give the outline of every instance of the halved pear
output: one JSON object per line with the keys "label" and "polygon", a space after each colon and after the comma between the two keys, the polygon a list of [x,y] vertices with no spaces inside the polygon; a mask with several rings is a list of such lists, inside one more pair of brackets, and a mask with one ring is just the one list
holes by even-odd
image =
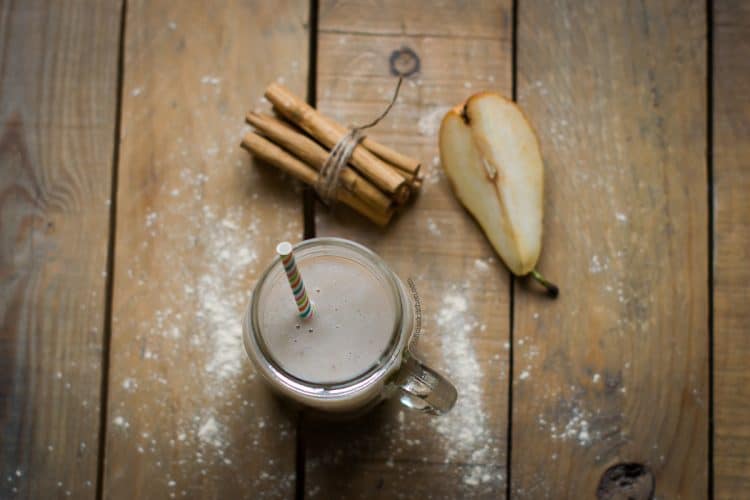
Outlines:
{"label": "halved pear", "polygon": [[494,248],[513,273],[520,276],[531,274],[546,287],[551,295],[557,295],[557,287],[546,281],[535,269],[541,251],[543,206],[544,167],[537,136],[520,108],[513,102],[496,93],[484,92],[471,96],[465,103],[450,110],[442,120],[439,135],[439,144],[442,166],[459,200],[477,221]]}

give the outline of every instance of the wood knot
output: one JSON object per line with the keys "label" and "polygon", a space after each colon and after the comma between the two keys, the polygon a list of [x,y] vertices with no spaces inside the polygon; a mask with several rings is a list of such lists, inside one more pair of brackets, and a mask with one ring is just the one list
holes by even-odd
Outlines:
{"label": "wood knot", "polygon": [[420,71],[420,60],[415,51],[408,47],[403,46],[399,49],[392,52],[389,61],[391,74],[395,76],[408,77]]}
{"label": "wood knot", "polygon": [[654,494],[655,482],[653,474],[647,466],[637,463],[621,463],[608,468],[603,474],[598,485],[596,494],[598,500],[651,500]]}

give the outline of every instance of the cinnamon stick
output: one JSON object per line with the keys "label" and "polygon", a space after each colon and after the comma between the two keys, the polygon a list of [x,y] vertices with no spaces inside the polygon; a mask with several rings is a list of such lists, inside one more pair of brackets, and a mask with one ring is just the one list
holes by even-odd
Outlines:
{"label": "cinnamon stick", "polygon": [[[329,154],[326,150],[317,143],[273,116],[258,113],[250,111],[246,117],[247,121],[268,138],[307,164],[320,171]],[[384,212],[389,208],[392,202],[390,198],[349,167],[345,167],[341,172],[339,178],[343,186],[366,202]]]}
{"label": "cinnamon stick", "polygon": [[404,171],[415,177],[418,173],[422,164],[418,160],[411,158],[396,151],[389,147],[379,143],[372,139],[368,136],[362,141],[362,145],[369,150],[382,159],[388,162],[396,167],[400,170]]}
{"label": "cinnamon stick", "polygon": [[[256,157],[286,172],[301,181],[309,185],[316,185],[319,175],[315,170],[267,139],[251,131],[243,139],[242,146],[248,150]],[[377,209],[361,200],[348,191],[341,189],[336,192],[337,200],[342,202],[380,226],[386,226],[393,214],[394,209],[390,208],[384,212]]]}
{"label": "cinnamon stick", "polygon": [[[266,88],[265,96],[281,114],[302,128],[328,148],[332,148],[344,135],[341,129],[331,124],[329,119],[322,116],[319,112],[297,97],[284,87],[276,83],[273,83]],[[409,189],[403,178],[383,161],[360,144],[353,151],[351,162],[362,174],[387,193],[394,195],[397,200],[402,201],[409,195]]]}
{"label": "cinnamon stick", "polygon": [[424,177],[421,173],[412,176],[412,175],[402,170],[397,170],[400,175],[402,175],[407,182],[407,184],[412,192],[421,189],[423,183]]}

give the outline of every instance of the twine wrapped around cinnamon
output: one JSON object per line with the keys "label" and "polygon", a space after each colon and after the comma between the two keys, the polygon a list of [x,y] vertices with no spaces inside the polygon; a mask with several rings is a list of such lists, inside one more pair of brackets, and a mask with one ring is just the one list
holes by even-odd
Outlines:
{"label": "twine wrapped around cinnamon", "polygon": [[265,96],[274,105],[274,110],[290,122],[285,122],[272,116],[250,111],[245,119],[256,128],[256,133],[248,133],[241,144],[257,157],[291,174],[303,182],[314,187],[323,201],[328,204],[339,201],[349,206],[379,225],[387,225],[397,205],[402,205],[421,187],[420,162],[395,151],[365,136],[364,131],[378,124],[390,111],[397,99],[402,80],[399,79],[393,98],[381,115],[365,125],[348,129],[321,114],[281,85],[274,83],[266,87]]}

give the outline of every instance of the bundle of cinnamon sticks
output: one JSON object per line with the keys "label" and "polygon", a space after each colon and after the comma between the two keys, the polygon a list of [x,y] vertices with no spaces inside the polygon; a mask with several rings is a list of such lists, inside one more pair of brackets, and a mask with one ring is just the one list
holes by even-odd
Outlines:
{"label": "bundle of cinnamon sticks", "polygon": [[[306,184],[316,186],[319,179],[319,173],[329,155],[330,150],[349,132],[347,128],[322,114],[280,84],[274,83],[266,88],[264,95],[271,103],[278,116],[252,111],[247,114],[246,121],[256,128],[244,137],[241,145],[258,158],[286,172]],[[355,148],[348,164],[340,173],[335,198],[379,225],[386,225],[399,207],[404,205],[421,186],[420,162],[375,141],[366,136]]]}

